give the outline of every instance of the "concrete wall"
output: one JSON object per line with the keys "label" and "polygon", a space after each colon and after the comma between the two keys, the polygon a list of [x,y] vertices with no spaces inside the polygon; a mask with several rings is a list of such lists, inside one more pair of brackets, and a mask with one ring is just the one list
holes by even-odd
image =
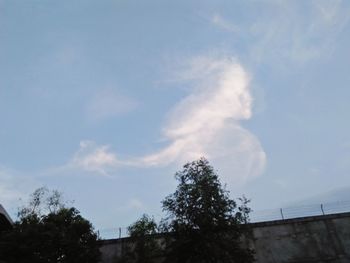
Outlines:
{"label": "concrete wall", "polygon": [[121,257],[122,253],[122,249],[123,249],[126,243],[130,243],[131,240],[128,238],[122,238],[120,239],[116,239],[106,240],[102,241],[100,249],[102,256],[102,261],[100,262],[107,263],[114,263],[118,260],[117,259]]}
{"label": "concrete wall", "polygon": [[256,258],[258,263],[272,263],[279,262],[283,263],[300,262],[350,262],[350,213],[338,214],[322,216],[308,217],[295,219],[283,220],[251,224],[252,229],[250,234],[247,235],[248,243],[256,252]]}
{"label": "concrete wall", "polygon": [[[261,263],[299,263],[324,262],[341,263],[350,262],[350,213],[339,214],[273,221],[249,224],[248,231],[243,240],[243,246],[247,246],[253,248],[256,253],[256,262]],[[127,238],[101,241],[102,263],[114,263],[116,259],[120,256],[124,248],[133,242]]]}

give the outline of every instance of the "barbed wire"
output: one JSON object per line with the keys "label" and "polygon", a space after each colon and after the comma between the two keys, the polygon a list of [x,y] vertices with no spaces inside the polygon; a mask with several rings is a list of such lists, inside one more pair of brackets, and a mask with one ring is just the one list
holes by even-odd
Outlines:
{"label": "barbed wire", "polygon": [[[300,205],[281,208],[271,209],[252,211],[249,216],[251,223],[263,222],[268,221],[281,220],[304,217],[311,216],[315,216],[331,214],[340,213],[350,212],[350,200],[348,201],[343,201],[333,202],[318,204]],[[117,227],[115,228],[106,228],[98,230],[99,236],[103,239],[112,239],[128,237],[129,235],[127,227]]]}

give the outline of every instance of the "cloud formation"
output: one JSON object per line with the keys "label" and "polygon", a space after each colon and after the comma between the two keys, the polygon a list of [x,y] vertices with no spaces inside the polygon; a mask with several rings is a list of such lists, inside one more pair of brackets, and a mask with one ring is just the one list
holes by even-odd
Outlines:
{"label": "cloud formation", "polygon": [[163,130],[164,137],[170,142],[168,146],[155,153],[151,154],[139,159],[140,163],[150,166],[167,165],[174,162],[183,163],[199,158],[203,156],[208,158],[224,177],[227,183],[244,180],[261,174],[265,166],[266,156],[257,138],[241,126],[240,121],[250,119],[252,115],[252,98],[249,88],[249,77],[241,65],[231,59],[210,57],[199,57],[191,60],[189,69],[184,71],[182,75],[185,80],[192,82],[194,86],[192,92],[175,106],[169,117],[168,121]]}
{"label": "cloud formation", "polygon": [[[243,20],[228,19],[223,14],[217,13],[213,14],[210,18],[211,23],[222,30],[236,34],[241,38],[246,40],[246,48],[247,54],[252,61],[259,63],[273,60],[273,66],[281,67],[281,63],[284,67],[286,62],[300,64],[331,55],[336,43],[336,40],[348,23],[350,18],[349,8],[344,5],[345,1],[339,0],[333,1],[309,1],[302,5],[295,1],[265,1],[261,3],[259,7],[260,11],[253,23],[247,23]],[[251,3],[256,7],[258,3]]]}
{"label": "cloud formation", "polygon": [[189,95],[175,105],[173,109],[169,114],[162,131],[163,136],[167,142],[167,146],[153,153],[140,157],[123,160],[118,159],[108,145],[101,146],[92,141],[82,141],[79,149],[73,157],[68,166],[103,175],[108,175],[112,171],[122,166],[155,167],[176,164],[181,165],[185,163],[205,156],[220,173],[226,183],[231,184],[244,181],[259,175],[263,172],[266,161],[266,155],[259,141],[253,134],[243,127],[240,122],[251,118],[253,101],[249,87],[249,76],[242,66],[233,59],[203,56],[190,60],[185,70],[181,71],[181,80],[193,85]]}
{"label": "cloud formation", "polygon": [[91,172],[103,175],[108,175],[110,171],[115,169],[120,163],[114,153],[110,151],[110,147],[107,145],[103,145],[101,146],[92,141],[86,141],[81,141],[79,150],[76,152],[71,160],[65,168],[69,168],[80,169],[87,172]]}

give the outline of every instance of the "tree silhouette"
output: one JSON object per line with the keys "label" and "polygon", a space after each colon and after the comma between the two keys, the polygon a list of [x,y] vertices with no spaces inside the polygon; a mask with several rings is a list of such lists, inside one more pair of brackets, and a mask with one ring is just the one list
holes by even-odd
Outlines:
{"label": "tree silhouette", "polygon": [[163,209],[168,215],[166,227],[168,231],[174,233],[169,243],[168,252],[166,262],[197,263],[224,263],[237,262],[244,263],[253,261],[253,252],[248,249],[241,248],[240,243],[240,239],[243,231],[242,224],[248,221],[246,214],[250,212],[246,205],[243,211],[237,211],[237,206],[235,201],[229,198],[229,192],[222,187],[217,175],[209,163],[204,157],[198,160],[184,165],[183,170],[176,173],[175,177],[179,182],[176,191],[164,199],[162,203]]}
{"label": "tree silhouette", "polygon": [[[53,191],[52,194],[46,197],[47,190],[43,188],[38,188],[33,194],[28,206],[21,209],[19,213],[19,219],[14,225],[13,229],[1,233],[0,238],[0,260],[9,263],[45,263],[51,262],[64,263],[95,263],[99,261],[100,254],[97,242],[98,236],[94,231],[90,222],[82,217],[77,209],[73,207],[67,208],[61,201],[61,196],[57,191]],[[48,213],[42,213],[45,209]]]}

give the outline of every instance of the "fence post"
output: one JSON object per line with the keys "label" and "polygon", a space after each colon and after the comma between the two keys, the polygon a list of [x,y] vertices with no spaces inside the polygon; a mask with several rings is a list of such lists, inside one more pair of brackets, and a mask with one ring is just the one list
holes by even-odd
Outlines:
{"label": "fence post", "polygon": [[121,237],[121,228],[119,226],[119,240]]}
{"label": "fence post", "polygon": [[323,215],[325,215],[324,209],[323,208],[323,204],[321,204],[321,210]]}
{"label": "fence post", "polygon": [[282,220],[284,220],[284,216],[283,213],[282,208],[280,208],[280,212],[281,214]]}

